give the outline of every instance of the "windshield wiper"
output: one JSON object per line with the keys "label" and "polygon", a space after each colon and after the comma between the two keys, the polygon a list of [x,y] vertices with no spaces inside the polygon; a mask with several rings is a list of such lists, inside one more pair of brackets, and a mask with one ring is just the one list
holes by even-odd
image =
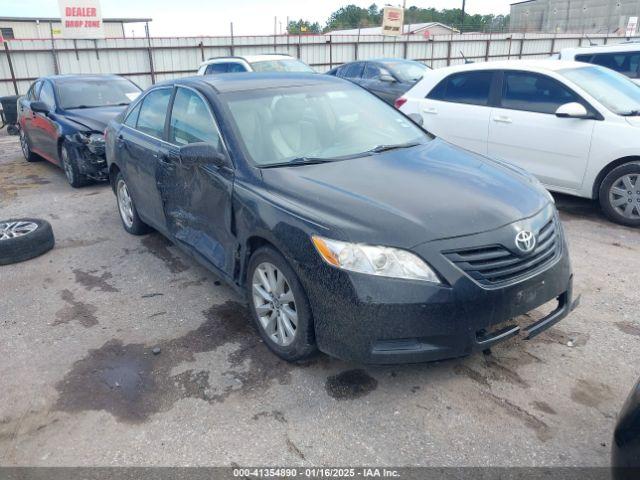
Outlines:
{"label": "windshield wiper", "polygon": [[421,142],[410,142],[402,144],[398,144],[378,145],[365,153],[379,153],[391,150],[407,148],[415,147],[416,146],[421,145]]}
{"label": "windshield wiper", "polygon": [[640,110],[632,110],[628,112],[621,113],[622,116],[640,116]]}
{"label": "windshield wiper", "polygon": [[261,168],[270,168],[283,167],[296,166],[318,164],[332,162],[334,159],[315,157],[299,157],[288,161],[275,163],[264,165],[258,166]]}

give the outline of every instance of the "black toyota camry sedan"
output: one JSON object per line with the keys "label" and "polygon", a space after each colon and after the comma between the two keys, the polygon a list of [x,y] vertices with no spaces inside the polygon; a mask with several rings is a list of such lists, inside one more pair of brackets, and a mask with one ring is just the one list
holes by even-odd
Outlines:
{"label": "black toyota camry sedan", "polygon": [[[246,295],[259,333],[272,351],[286,360],[300,360],[318,349],[333,356],[364,363],[389,363],[426,361],[467,355],[520,333],[532,337],[563,318],[572,308],[572,273],[564,235],[552,198],[533,177],[513,167],[465,151],[430,135],[397,110],[352,83],[329,76],[245,73],[183,79],[150,87],[123,115],[109,124],[105,137],[109,173],[124,228],[133,235],[156,229]],[[556,305],[547,316],[529,324],[520,324],[515,318],[550,301]]]}
{"label": "black toyota camry sedan", "polygon": [[80,187],[92,181],[106,180],[107,176],[103,132],[109,120],[121,113],[140,93],[140,88],[132,82],[122,77],[114,75],[55,75],[37,79],[30,87],[27,94],[19,99],[17,108],[20,127],[20,140],[23,153],[27,161],[34,161],[43,158],[61,167],[64,171],[68,182],[74,187]]}

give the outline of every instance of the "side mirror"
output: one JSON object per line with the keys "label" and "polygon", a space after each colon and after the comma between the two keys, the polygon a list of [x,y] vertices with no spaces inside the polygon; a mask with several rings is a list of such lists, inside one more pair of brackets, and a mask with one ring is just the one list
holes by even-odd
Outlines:
{"label": "side mirror", "polygon": [[379,80],[383,82],[393,83],[397,81],[396,80],[392,75],[385,73],[384,73],[379,76]]}
{"label": "side mirror", "polygon": [[416,113],[412,113],[407,116],[413,121],[413,122],[420,126],[423,126],[423,122],[424,123],[422,115]]}
{"label": "side mirror", "polygon": [[587,110],[582,104],[576,102],[572,102],[560,106],[556,111],[555,115],[560,118],[568,118],[587,119],[592,117]]}
{"label": "side mirror", "polygon": [[184,166],[189,166],[213,164],[218,167],[226,166],[229,164],[225,155],[214,146],[208,143],[202,142],[198,142],[185,145],[180,148],[180,159]]}
{"label": "side mirror", "polygon": [[46,114],[50,113],[51,109],[49,105],[44,102],[38,101],[34,101],[36,102],[31,102],[30,107],[30,109],[34,112]]}

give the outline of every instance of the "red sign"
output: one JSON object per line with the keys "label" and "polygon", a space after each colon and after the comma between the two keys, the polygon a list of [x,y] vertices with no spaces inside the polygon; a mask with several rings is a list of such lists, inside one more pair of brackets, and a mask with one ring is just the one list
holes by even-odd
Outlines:
{"label": "red sign", "polygon": [[99,0],[58,0],[61,14],[63,38],[83,39],[84,38],[89,39],[104,38],[104,31],[102,23],[102,18]]}

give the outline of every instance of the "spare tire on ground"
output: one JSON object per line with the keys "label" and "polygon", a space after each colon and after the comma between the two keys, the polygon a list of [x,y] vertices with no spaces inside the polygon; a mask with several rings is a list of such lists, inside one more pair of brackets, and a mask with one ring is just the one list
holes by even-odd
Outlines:
{"label": "spare tire on ground", "polygon": [[53,248],[55,241],[51,225],[46,220],[38,219],[25,218],[21,219],[0,220],[0,265],[4,265],[21,262],[41,255]]}

